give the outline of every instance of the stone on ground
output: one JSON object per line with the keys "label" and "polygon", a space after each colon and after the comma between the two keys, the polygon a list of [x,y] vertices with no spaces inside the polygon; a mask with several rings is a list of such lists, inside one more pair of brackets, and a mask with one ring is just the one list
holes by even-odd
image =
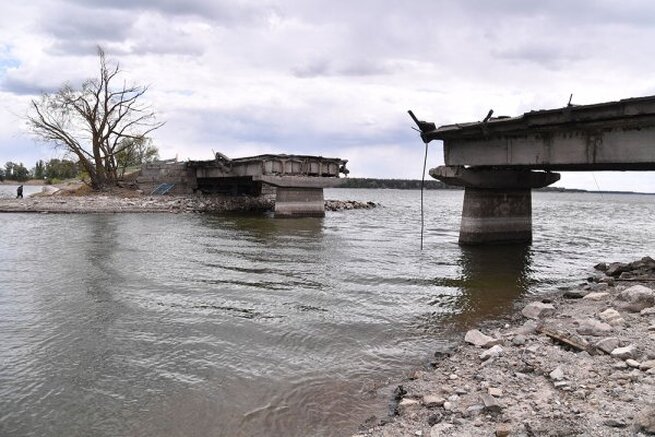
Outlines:
{"label": "stone on ground", "polygon": [[486,335],[476,329],[468,331],[465,336],[465,341],[478,347],[487,348],[499,344],[500,340],[494,338]]}
{"label": "stone on ground", "polygon": [[547,304],[540,302],[532,302],[522,309],[522,313],[526,318],[533,319],[537,320],[552,316],[556,313],[555,308],[552,304]]}
{"label": "stone on ground", "polygon": [[642,285],[635,285],[621,292],[617,297],[621,308],[631,312],[639,312],[646,308],[651,307],[655,305],[655,292],[649,288]]}

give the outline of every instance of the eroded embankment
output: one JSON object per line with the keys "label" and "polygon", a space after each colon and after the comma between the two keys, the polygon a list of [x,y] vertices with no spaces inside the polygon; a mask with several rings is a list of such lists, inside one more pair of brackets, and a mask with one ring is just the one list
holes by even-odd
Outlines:
{"label": "eroded embankment", "polygon": [[464,338],[437,351],[431,368],[417,371],[396,390],[391,404],[392,416],[379,421],[376,426],[363,427],[359,436],[606,436],[627,436],[655,434],[655,291],[655,261],[647,257],[632,263],[599,264],[596,268],[601,271],[579,287],[521,302],[513,315],[502,321],[487,322],[466,333]]}

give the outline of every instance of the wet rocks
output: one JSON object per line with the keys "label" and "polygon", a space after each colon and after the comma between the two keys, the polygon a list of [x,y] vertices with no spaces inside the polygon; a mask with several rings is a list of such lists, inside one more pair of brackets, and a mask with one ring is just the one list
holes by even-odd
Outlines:
{"label": "wet rocks", "polygon": [[655,274],[655,260],[648,256],[642,258],[639,260],[628,263],[617,262],[609,263],[600,263],[595,266],[596,270],[603,272],[608,276],[616,278],[636,280],[651,277]]}
{"label": "wet rocks", "polygon": [[370,209],[375,208],[379,205],[373,202],[368,202],[336,200],[325,200],[325,207],[326,211],[339,211],[359,209]]}

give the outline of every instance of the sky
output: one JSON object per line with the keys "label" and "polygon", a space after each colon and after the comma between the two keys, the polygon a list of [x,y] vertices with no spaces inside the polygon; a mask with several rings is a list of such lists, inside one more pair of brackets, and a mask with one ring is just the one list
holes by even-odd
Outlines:
{"label": "sky", "polygon": [[[451,0],[236,0],[35,0],[29,1],[7,0],[2,3],[0,18],[0,162],[13,161],[32,167],[38,159],[64,158],[61,151],[33,139],[24,122],[30,100],[45,92],[55,92],[63,83],[80,84],[84,79],[97,76],[97,45],[102,46],[109,58],[120,63],[124,81],[150,86],[146,98],[165,125],[151,135],[163,158],[211,159],[216,151],[233,158],[264,153],[312,154],[347,159],[351,177],[420,178],[424,148],[406,111],[410,108],[422,119],[441,124],[482,120],[491,108],[495,115],[515,116],[531,110],[563,107],[573,92],[573,104],[589,104],[655,94],[655,2],[648,0]],[[557,187],[655,192],[655,172],[566,172]],[[440,142],[430,142],[428,168],[443,164],[443,152]]]}

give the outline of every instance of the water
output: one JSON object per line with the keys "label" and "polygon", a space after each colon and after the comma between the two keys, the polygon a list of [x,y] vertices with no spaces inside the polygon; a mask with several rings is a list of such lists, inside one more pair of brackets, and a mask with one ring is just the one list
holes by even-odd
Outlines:
{"label": "water", "polygon": [[[5,184],[7,185],[0,184],[0,198],[15,198],[17,193],[17,189],[20,184]],[[24,185],[23,192],[24,197],[27,197],[32,194],[36,193],[41,192],[44,187],[43,185]]]}
{"label": "water", "polygon": [[462,191],[427,191],[425,251],[419,251],[418,192],[389,190],[327,190],[326,197],[381,202],[382,209],[330,213],[323,219],[276,220],[269,217],[153,214],[135,215],[78,215],[0,214],[0,435],[133,436],[219,435],[350,435],[369,415],[384,416],[390,383],[426,360],[431,347],[480,320],[506,314],[518,297],[577,282],[591,272],[591,265],[602,260],[628,260],[655,253],[655,196],[536,193],[533,200],[535,242],[531,247],[460,248],[457,243]]}

